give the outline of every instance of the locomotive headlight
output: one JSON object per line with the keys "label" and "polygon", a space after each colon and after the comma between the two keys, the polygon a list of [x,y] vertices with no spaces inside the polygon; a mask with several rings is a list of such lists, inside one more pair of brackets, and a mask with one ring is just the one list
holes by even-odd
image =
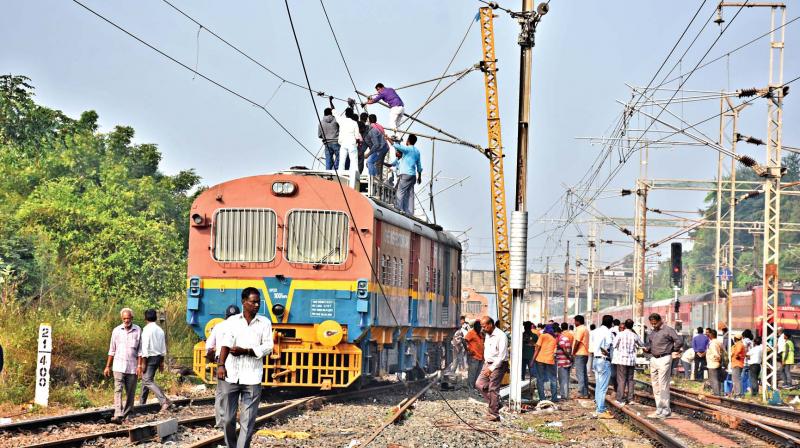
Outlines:
{"label": "locomotive headlight", "polygon": [[292,182],[276,182],[272,184],[272,190],[273,194],[283,196],[288,196],[293,194],[296,192],[297,186]]}
{"label": "locomotive headlight", "polygon": [[285,312],[285,307],[280,304],[276,304],[272,306],[272,312],[275,316],[275,317],[279,318],[283,316]]}

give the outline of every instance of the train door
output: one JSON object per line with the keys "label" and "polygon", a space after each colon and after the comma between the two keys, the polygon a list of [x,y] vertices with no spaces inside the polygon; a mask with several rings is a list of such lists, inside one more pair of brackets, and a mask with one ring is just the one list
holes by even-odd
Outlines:
{"label": "train door", "polygon": [[[379,277],[373,279],[371,284],[376,285],[385,281],[385,275],[387,267],[387,263],[382,254],[381,245],[383,238],[382,225],[382,221],[376,219],[375,224],[375,243],[376,251],[373,257],[373,263],[376,267],[375,271]],[[376,325],[378,322],[378,316],[377,307],[379,295],[383,293],[382,288],[378,287],[374,287],[374,293],[370,294],[370,305],[372,325]]]}
{"label": "train door", "polygon": [[412,232],[411,235],[411,241],[409,259],[408,297],[409,323],[412,325],[417,325],[418,300],[413,300],[412,296],[416,291],[419,295],[420,244],[421,245],[420,235]]}

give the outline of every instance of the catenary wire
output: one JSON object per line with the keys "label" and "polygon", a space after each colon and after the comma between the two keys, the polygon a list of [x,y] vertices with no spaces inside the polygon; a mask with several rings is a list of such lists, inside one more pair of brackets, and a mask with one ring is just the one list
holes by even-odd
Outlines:
{"label": "catenary wire", "polygon": [[284,125],[264,106],[252,99],[230,88],[202,73],[192,68],[139,37],[126,29],[87,6],[78,0],[71,0],[97,17],[121,31],[169,60],[220,88],[259,109],[266,113],[272,120],[302,148],[313,157],[317,156],[310,150]]}
{"label": "catenary wire", "polygon": [[[295,87],[305,90],[309,90],[320,96],[327,96],[325,92],[311,89],[308,87],[287,79],[251,56],[204,24],[173,4],[168,0],[161,0],[167,5],[190,21],[199,26],[199,30],[204,30],[223,43],[235,51],[261,68],[280,80]],[[345,101],[344,99],[336,98],[341,101]]]}
{"label": "catenary wire", "polygon": [[[355,216],[353,212],[341,182],[336,182],[339,188],[353,223],[353,227],[356,229],[355,233],[370,267],[372,273],[375,278],[381,294],[394,320],[396,325],[400,324],[385,293],[383,286],[364,242],[358,230],[359,228],[355,220]],[[288,0],[284,0],[288,17],[306,81],[310,85],[308,74],[305,64],[301,47],[296,32],[289,6]],[[322,123],[317,110],[314,96],[309,87],[309,93],[315,115],[321,127]],[[334,166],[334,172],[338,178],[338,167]]]}

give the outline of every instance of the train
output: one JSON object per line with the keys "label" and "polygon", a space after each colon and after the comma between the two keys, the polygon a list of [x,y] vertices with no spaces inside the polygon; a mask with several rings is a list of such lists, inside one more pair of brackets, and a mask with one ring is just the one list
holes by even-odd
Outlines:
{"label": "train", "polygon": [[187,323],[202,340],[194,346],[193,369],[205,382],[215,382],[214,365],[205,360],[205,341],[214,325],[222,321],[225,308],[232,304],[240,305],[241,290],[251,286],[261,291],[262,305],[258,312],[273,323],[274,352],[265,359],[263,383],[264,387],[336,389],[358,386],[367,378],[394,373],[419,373],[440,368],[450,354],[450,338],[459,325],[461,278],[461,245],[454,236],[435,225],[399,211],[391,203],[393,187],[364,175],[358,190],[349,187],[346,178],[329,171],[315,171],[297,167],[286,171],[234,179],[209,188],[198,195],[190,209],[187,279]]}
{"label": "train", "polygon": [[[677,324],[685,334],[691,334],[696,327],[710,328],[714,326],[714,296],[713,292],[680,296],[677,316],[675,312],[675,299],[667,299],[648,302],[644,303],[644,316],[654,312],[658,313],[672,324]],[[762,327],[763,303],[763,286],[758,285],[743,289],[732,292],[731,322],[728,327],[733,331],[740,332],[749,328],[759,335]],[[800,337],[800,288],[793,282],[782,282],[778,293],[777,325],[793,337]],[[632,309],[630,305],[618,305],[599,310],[598,315],[609,314],[621,319],[631,318]],[[719,321],[724,322],[728,320],[724,315],[725,303],[723,298],[719,310],[720,314]]]}

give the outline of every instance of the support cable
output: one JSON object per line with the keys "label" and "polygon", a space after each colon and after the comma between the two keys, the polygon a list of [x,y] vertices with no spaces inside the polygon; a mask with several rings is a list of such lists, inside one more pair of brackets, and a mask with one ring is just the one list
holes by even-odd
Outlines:
{"label": "support cable", "polygon": [[135,40],[151,49],[167,59],[220,88],[259,109],[266,113],[272,120],[302,148],[313,157],[317,156],[310,150],[284,125],[264,106],[252,99],[232,89],[194,69],[180,61],[151,44],[109,19],[77,0],[71,0],[75,3],[99,18]]}
{"label": "support cable", "polygon": [[[385,293],[383,286],[364,242],[358,230],[359,228],[355,220],[355,216],[353,212],[341,182],[336,182],[339,188],[349,213],[355,229],[355,233],[370,267],[370,269],[380,290],[380,293],[384,299],[396,326],[400,325],[398,320]],[[314,96],[310,87],[310,83],[302,52],[296,32],[289,6],[288,0],[284,0],[288,17],[306,81],[309,86],[309,93],[315,115],[321,127],[322,123],[317,110]],[[334,166],[334,172],[338,178],[338,167]]]}
{"label": "support cable", "polygon": [[[336,35],[324,4],[323,0],[319,0],[327,22],[333,37],[335,43],[348,76],[350,80],[355,94],[355,98],[358,98],[358,90],[355,83],[342,50]],[[364,110],[367,111],[366,106],[364,106]],[[287,5],[287,12],[288,10],[288,3]]]}
{"label": "support cable", "polygon": [[[325,92],[312,89],[311,88],[300,84],[287,79],[271,69],[251,56],[193,17],[181,9],[176,6],[168,0],[161,0],[167,5],[176,11],[190,21],[198,25],[200,29],[204,30],[223,43],[247,59],[283,82],[304,90],[308,90],[313,92],[319,96],[328,96]],[[337,100],[346,101],[345,99],[337,98]]]}

